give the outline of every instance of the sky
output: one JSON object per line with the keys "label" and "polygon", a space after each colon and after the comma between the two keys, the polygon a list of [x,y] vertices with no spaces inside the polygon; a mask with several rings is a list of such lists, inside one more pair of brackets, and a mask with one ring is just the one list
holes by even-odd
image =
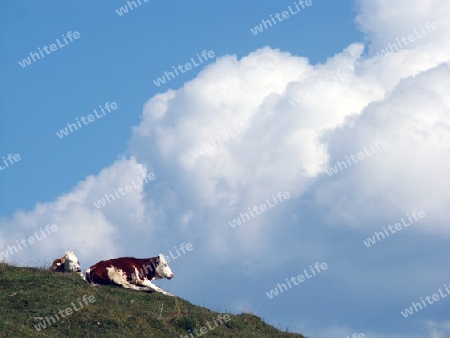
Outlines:
{"label": "sky", "polygon": [[[221,2],[201,0],[194,2],[136,0],[132,11],[126,1],[0,1],[1,88],[0,157],[0,257],[19,266],[43,266],[72,249],[85,270],[100,260],[124,256],[153,257],[161,253],[168,256],[175,278],[154,283],[192,303],[218,311],[251,312],[274,326],[316,338],[357,336],[391,338],[450,337],[450,268],[448,261],[450,186],[447,175],[450,162],[450,3],[436,0],[383,0]],[[181,250],[189,243],[193,250]]]}

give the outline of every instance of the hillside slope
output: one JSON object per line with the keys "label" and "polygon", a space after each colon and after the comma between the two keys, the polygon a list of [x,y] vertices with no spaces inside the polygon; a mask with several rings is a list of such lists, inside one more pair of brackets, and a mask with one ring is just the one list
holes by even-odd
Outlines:
{"label": "hillside slope", "polygon": [[282,332],[266,324],[259,318],[250,314],[231,315],[214,312],[202,307],[196,306],[181,298],[164,296],[158,293],[141,293],[114,287],[93,287],[85,282],[77,274],[61,274],[34,268],[21,268],[0,263],[0,337],[156,337],[228,337],[305,337],[299,334]]}

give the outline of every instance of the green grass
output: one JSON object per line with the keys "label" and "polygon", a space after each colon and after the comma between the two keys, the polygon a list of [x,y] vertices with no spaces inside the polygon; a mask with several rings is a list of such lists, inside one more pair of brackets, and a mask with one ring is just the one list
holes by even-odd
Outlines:
{"label": "green grass", "polygon": [[[42,269],[26,267],[16,267],[0,262],[0,337],[158,337],[171,337],[190,336],[188,330],[199,329],[208,321],[213,329],[204,334],[198,331],[200,337],[271,337],[292,337],[305,338],[302,335],[280,331],[264,322],[258,317],[248,313],[236,315],[229,313],[230,320],[217,327],[213,322],[219,314],[177,297],[170,297],[157,293],[142,293],[111,286],[93,287],[81,279],[79,275],[56,273]],[[34,326],[43,321],[46,316],[54,316],[54,312],[62,319],[38,332]],[[59,315],[59,311],[71,307],[72,301],[79,310],[63,319]],[[95,301],[81,308],[78,302],[85,295],[95,297]]]}

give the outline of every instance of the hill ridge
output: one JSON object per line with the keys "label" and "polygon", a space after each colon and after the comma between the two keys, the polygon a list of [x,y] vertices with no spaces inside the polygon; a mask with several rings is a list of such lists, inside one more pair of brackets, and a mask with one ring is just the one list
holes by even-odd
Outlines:
{"label": "hill ridge", "polygon": [[93,287],[81,279],[76,273],[70,274],[57,273],[33,267],[16,267],[0,262],[0,319],[0,337],[138,337],[174,337],[178,338],[213,337],[291,337],[306,338],[300,334],[283,332],[263,322],[261,318],[248,313],[235,315],[230,313],[219,313],[191,303],[179,297],[168,297],[155,292],[150,294],[128,290],[112,286]]}

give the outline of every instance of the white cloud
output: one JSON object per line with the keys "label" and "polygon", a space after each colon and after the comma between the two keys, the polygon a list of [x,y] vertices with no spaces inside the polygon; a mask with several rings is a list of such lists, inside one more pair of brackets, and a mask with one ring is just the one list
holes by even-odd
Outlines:
{"label": "white cloud", "polygon": [[[94,208],[94,203],[106,193],[115,195],[113,190],[128,185],[133,178],[137,182],[137,177],[147,170],[133,159],[127,160],[118,160],[108,168],[103,170],[96,176],[90,176],[80,183],[69,192],[57,198],[54,202],[38,203],[31,212],[19,211],[14,214],[11,220],[2,220],[0,224],[3,251],[15,245],[18,250],[10,249],[8,260],[26,264],[36,264],[38,256],[40,262],[44,261],[49,262],[69,250],[73,250],[81,261],[110,257],[116,255],[120,250],[119,238],[130,224],[137,227],[143,222],[144,207],[142,203],[143,191],[142,186],[100,209]],[[54,224],[58,225],[58,230],[47,237],[37,241],[26,248],[17,246],[17,241],[25,240],[34,235],[35,230],[42,237],[39,229],[44,228],[46,224]]]}
{"label": "white cloud", "polygon": [[[405,46],[405,49],[414,49],[425,46],[432,49],[428,53],[438,52],[442,54],[448,53],[449,47],[447,43],[450,33],[448,29],[450,22],[450,7],[438,0],[417,0],[405,1],[407,0],[396,1],[395,4],[387,3],[382,0],[357,0],[358,8],[358,13],[356,20],[360,27],[362,32],[366,33],[370,40],[370,51],[374,53],[385,47],[390,43],[397,43],[396,39],[413,34],[416,29],[419,34],[424,36]],[[421,26],[424,28],[427,22],[438,22],[439,28],[429,34],[423,35]]]}
{"label": "white cloud", "polygon": [[450,334],[450,321],[434,322],[436,321],[430,321],[426,323],[430,333],[430,338],[445,338],[449,336]]}
{"label": "white cloud", "polygon": [[[425,210],[429,217],[437,217],[435,221],[427,220],[430,224],[425,228],[432,232],[439,229],[448,233],[450,229],[445,226],[448,216],[446,208],[450,201],[450,194],[445,184],[450,152],[450,104],[444,89],[450,86],[450,69],[446,63],[420,75],[403,80],[392,92],[388,93],[383,101],[371,105],[359,116],[354,118],[341,130],[335,130],[330,137],[332,157],[330,165],[335,165],[337,161],[345,161],[345,155],[355,154],[373,141],[385,139],[388,145],[382,150],[342,171],[330,179],[330,184],[324,184],[317,190],[318,202],[330,208],[337,218],[344,218],[351,222],[344,214],[351,213],[355,222],[361,223],[361,219],[369,219],[377,214],[377,210],[382,210],[386,215],[398,211],[406,213],[415,210]],[[430,167],[430,163],[440,163],[440,165]]]}
{"label": "white cloud", "polygon": [[[444,59],[448,59],[450,53],[441,50],[436,57],[433,48],[439,48],[440,39],[429,39],[426,47],[393,53],[381,59],[362,56],[364,46],[356,42],[321,65],[310,65],[305,58],[264,47],[239,60],[234,56],[223,56],[203,70],[197,78],[185,84],[182,88],[157,95],[145,105],[141,124],[135,128],[130,145],[130,152],[138,161],[118,161],[95,177],[90,176],[71,192],[46,206],[38,205],[32,214],[58,215],[59,222],[77,206],[81,222],[73,221],[73,228],[81,231],[86,218],[105,223],[104,227],[118,232],[118,223],[136,229],[148,226],[157,228],[175,212],[179,214],[177,224],[169,225],[164,230],[180,228],[180,237],[191,227],[203,228],[202,222],[189,225],[192,218],[205,212],[203,222],[208,222],[208,213],[214,213],[220,221],[208,225],[203,235],[209,238],[210,250],[221,254],[256,253],[269,245],[277,224],[267,224],[267,217],[255,219],[243,229],[232,232],[227,226],[228,221],[279,191],[289,191],[294,198],[301,197],[315,183],[322,182],[315,192],[318,205],[328,208],[333,221],[342,220],[357,222],[362,217],[370,217],[377,208],[390,212],[420,208],[433,213],[436,222],[429,228],[444,230],[443,222],[447,220],[442,209],[448,202],[448,192],[441,183],[445,176],[445,166],[435,167],[431,173],[427,163],[445,159],[448,151],[449,99],[444,92],[449,82],[448,65],[438,65]],[[377,139],[385,138],[390,145],[380,153],[329,179],[324,173],[326,168]],[[129,184],[147,167],[154,169],[157,177],[154,182],[97,211],[91,204],[119,187]],[[358,20],[366,31],[384,32],[397,24],[387,25],[381,4],[363,2]],[[226,141],[199,157],[192,156],[191,150],[234,127],[237,121],[250,121],[253,127]],[[319,79],[331,76],[343,69],[349,70],[348,76],[330,84],[293,106],[287,101],[300,92],[308,90]],[[443,31],[448,19],[439,12],[433,17]],[[431,185],[436,189],[432,197],[419,193]],[[374,32],[373,43],[385,43]],[[238,248],[229,249],[228,242],[238,242]],[[14,223],[28,222],[16,215]],[[379,26],[368,20],[374,14]],[[99,230],[83,231],[87,237]],[[247,238],[259,238],[249,245]],[[372,207],[361,209],[369,200]],[[416,123],[421,123],[421,131],[416,128]],[[414,22],[422,20],[422,13]],[[393,37],[397,31],[388,32]]]}

